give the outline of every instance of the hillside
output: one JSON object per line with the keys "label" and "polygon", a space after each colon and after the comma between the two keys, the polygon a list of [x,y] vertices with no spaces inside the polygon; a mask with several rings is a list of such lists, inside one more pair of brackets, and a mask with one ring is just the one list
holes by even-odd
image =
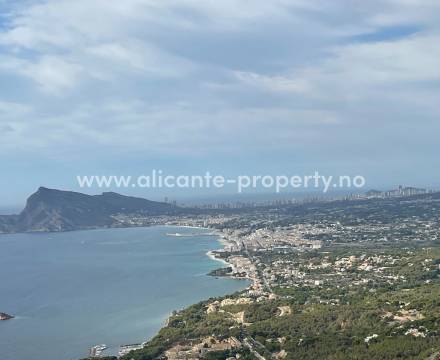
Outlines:
{"label": "hillside", "polygon": [[113,226],[117,226],[117,220],[113,217],[120,214],[124,215],[137,214],[144,216],[154,216],[175,213],[178,208],[169,204],[133,197],[125,196],[111,192],[107,192],[100,195],[88,195],[75,192],[50,189],[42,187],[28,198],[25,208],[19,215],[0,216],[0,232],[27,232],[60,231]]}

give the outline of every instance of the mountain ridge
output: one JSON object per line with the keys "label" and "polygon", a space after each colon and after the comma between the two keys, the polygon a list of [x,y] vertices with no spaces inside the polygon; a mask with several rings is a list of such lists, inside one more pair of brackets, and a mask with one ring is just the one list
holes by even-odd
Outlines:
{"label": "mountain ridge", "polygon": [[158,202],[136,197],[122,195],[114,192],[105,192],[99,195],[89,195],[77,192],[60,190],[41,187],[27,199],[25,208],[17,215],[0,215],[0,233],[31,232],[44,232],[63,231],[104,227],[114,227],[119,225],[114,216],[121,215],[141,215],[145,217],[151,216],[168,215],[179,212],[179,208],[170,204]]}

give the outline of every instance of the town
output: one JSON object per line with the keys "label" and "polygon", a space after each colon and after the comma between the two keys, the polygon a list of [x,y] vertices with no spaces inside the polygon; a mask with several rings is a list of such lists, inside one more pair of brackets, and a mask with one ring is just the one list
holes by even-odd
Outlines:
{"label": "town", "polygon": [[411,349],[425,349],[426,359],[437,359],[440,355],[439,322],[440,307],[437,298],[440,293],[440,248],[439,235],[440,193],[412,193],[408,195],[371,197],[360,199],[309,202],[293,205],[281,205],[227,212],[155,219],[159,224],[206,227],[218,234],[222,248],[208,254],[226,265],[212,272],[211,276],[247,279],[251,282],[245,291],[220,298],[210,299],[174,313],[156,337],[145,343],[142,348],[120,357],[125,360],[162,358],[171,359],[305,359],[314,353],[316,358],[326,358],[333,352],[336,360],[346,358],[346,348],[357,350],[358,358],[395,359],[397,352],[411,358]]}

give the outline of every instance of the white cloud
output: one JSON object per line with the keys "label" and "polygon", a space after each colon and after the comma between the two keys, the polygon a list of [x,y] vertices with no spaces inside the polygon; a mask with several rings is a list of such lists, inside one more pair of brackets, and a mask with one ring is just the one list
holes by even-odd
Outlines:
{"label": "white cloud", "polygon": [[163,51],[143,36],[153,24],[148,21],[148,10],[157,8],[155,1],[143,1],[131,0],[126,2],[88,1],[79,1],[47,1],[22,9],[18,9],[11,17],[9,27],[0,34],[0,43],[5,51],[5,63],[0,67],[32,79],[42,90],[53,94],[71,90],[79,85],[81,77],[115,80],[115,73],[123,73],[129,69],[146,72],[149,77],[172,76],[181,76],[190,70],[191,62]]}
{"label": "white cloud", "polygon": [[43,56],[35,63],[29,62],[19,70],[24,75],[32,79],[45,91],[56,95],[61,91],[68,90],[76,86],[84,70],[82,66],[67,60],[61,57],[49,56]]}
{"label": "white cloud", "polygon": [[30,107],[23,104],[11,102],[0,101],[0,119],[15,118],[29,113],[30,109]]}
{"label": "white cloud", "polygon": [[[412,114],[423,112],[418,121],[429,124],[438,115],[432,82],[440,80],[438,43],[440,39],[437,22],[440,12],[436,2],[428,1],[422,6],[416,1],[376,0],[362,3],[294,0],[258,1],[250,3],[245,1],[149,0],[108,1],[102,0],[47,0],[25,7],[15,6],[0,32],[0,78],[18,89],[10,94],[3,88],[9,115],[3,117],[1,153],[18,146],[22,151],[51,152],[55,147],[60,155],[73,149],[127,149],[166,154],[207,152],[254,151],[259,148],[282,149],[309,149],[309,143],[318,141],[327,149],[356,143],[367,152],[368,121],[387,130],[383,124],[391,123],[396,115],[402,122],[410,123]],[[411,36],[389,28],[396,25],[412,26],[417,30]],[[358,36],[379,34],[374,40],[364,41]],[[14,104],[26,104],[26,113],[14,109]],[[364,136],[358,136],[356,126],[361,126]],[[397,114],[396,105],[399,101],[402,114]]]}
{"label": "white cloud", "polygon": [[285,76],[268,76],[251,72],[247,72],[235,71],[233,73],[238,80],[239,81],[249,86],[253,86],[262,90],[269,91],[277,92],[281,92],[304,93],[309,91],[309,84],[308,80],[304,78],[296,80]]}
{"label": "white cloud", "polygon": [[328,56],[317,62],[312,66],[307,64],[295,69],[285,69],[283,75],[270,75],[242,72],[232,72],[236,79],[241,83],[247,86],[252,86],[256,89],[265,91],[297,94],[316,100],[334,99],[363,101],[376,92],[382,98],[384,90],[397,94],[409,91],[403,87],[412,88],[414,100],[417,100],[419,92],[421,97],[426,97],[425,93],[420,91],[423,84],[435,82],[440,80],[440,70],[438,63],[440,56],[440,49],[432,44],[440,43],[440,35],[418,34],[403,39],[377,42],[348,44],[328,49]]}
{"label": "white cloud", "polygon": [[123,44],[119,43],[105,43],[85,49],[85,53],[97,58],[91,61],[97,63],[94,73],[98,74],[103,67],[107,67],[108,73],[111,74],[115,71],[120,72],[124,72],[132,70],[139,72],[151,77],[178,77],[188,73],[192,69],[192,64],[188,61],[169,54],[152,45],[146,44],[140,41],[128,41]]}

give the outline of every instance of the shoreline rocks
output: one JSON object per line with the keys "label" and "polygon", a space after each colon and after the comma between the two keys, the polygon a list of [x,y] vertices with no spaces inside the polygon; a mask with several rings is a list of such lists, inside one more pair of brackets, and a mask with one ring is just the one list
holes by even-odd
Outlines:
{"label": "shoreline rocks", "polygon": [[0,321],[13,319],[14,317],[14,316],[1,312],[0,313]]}

